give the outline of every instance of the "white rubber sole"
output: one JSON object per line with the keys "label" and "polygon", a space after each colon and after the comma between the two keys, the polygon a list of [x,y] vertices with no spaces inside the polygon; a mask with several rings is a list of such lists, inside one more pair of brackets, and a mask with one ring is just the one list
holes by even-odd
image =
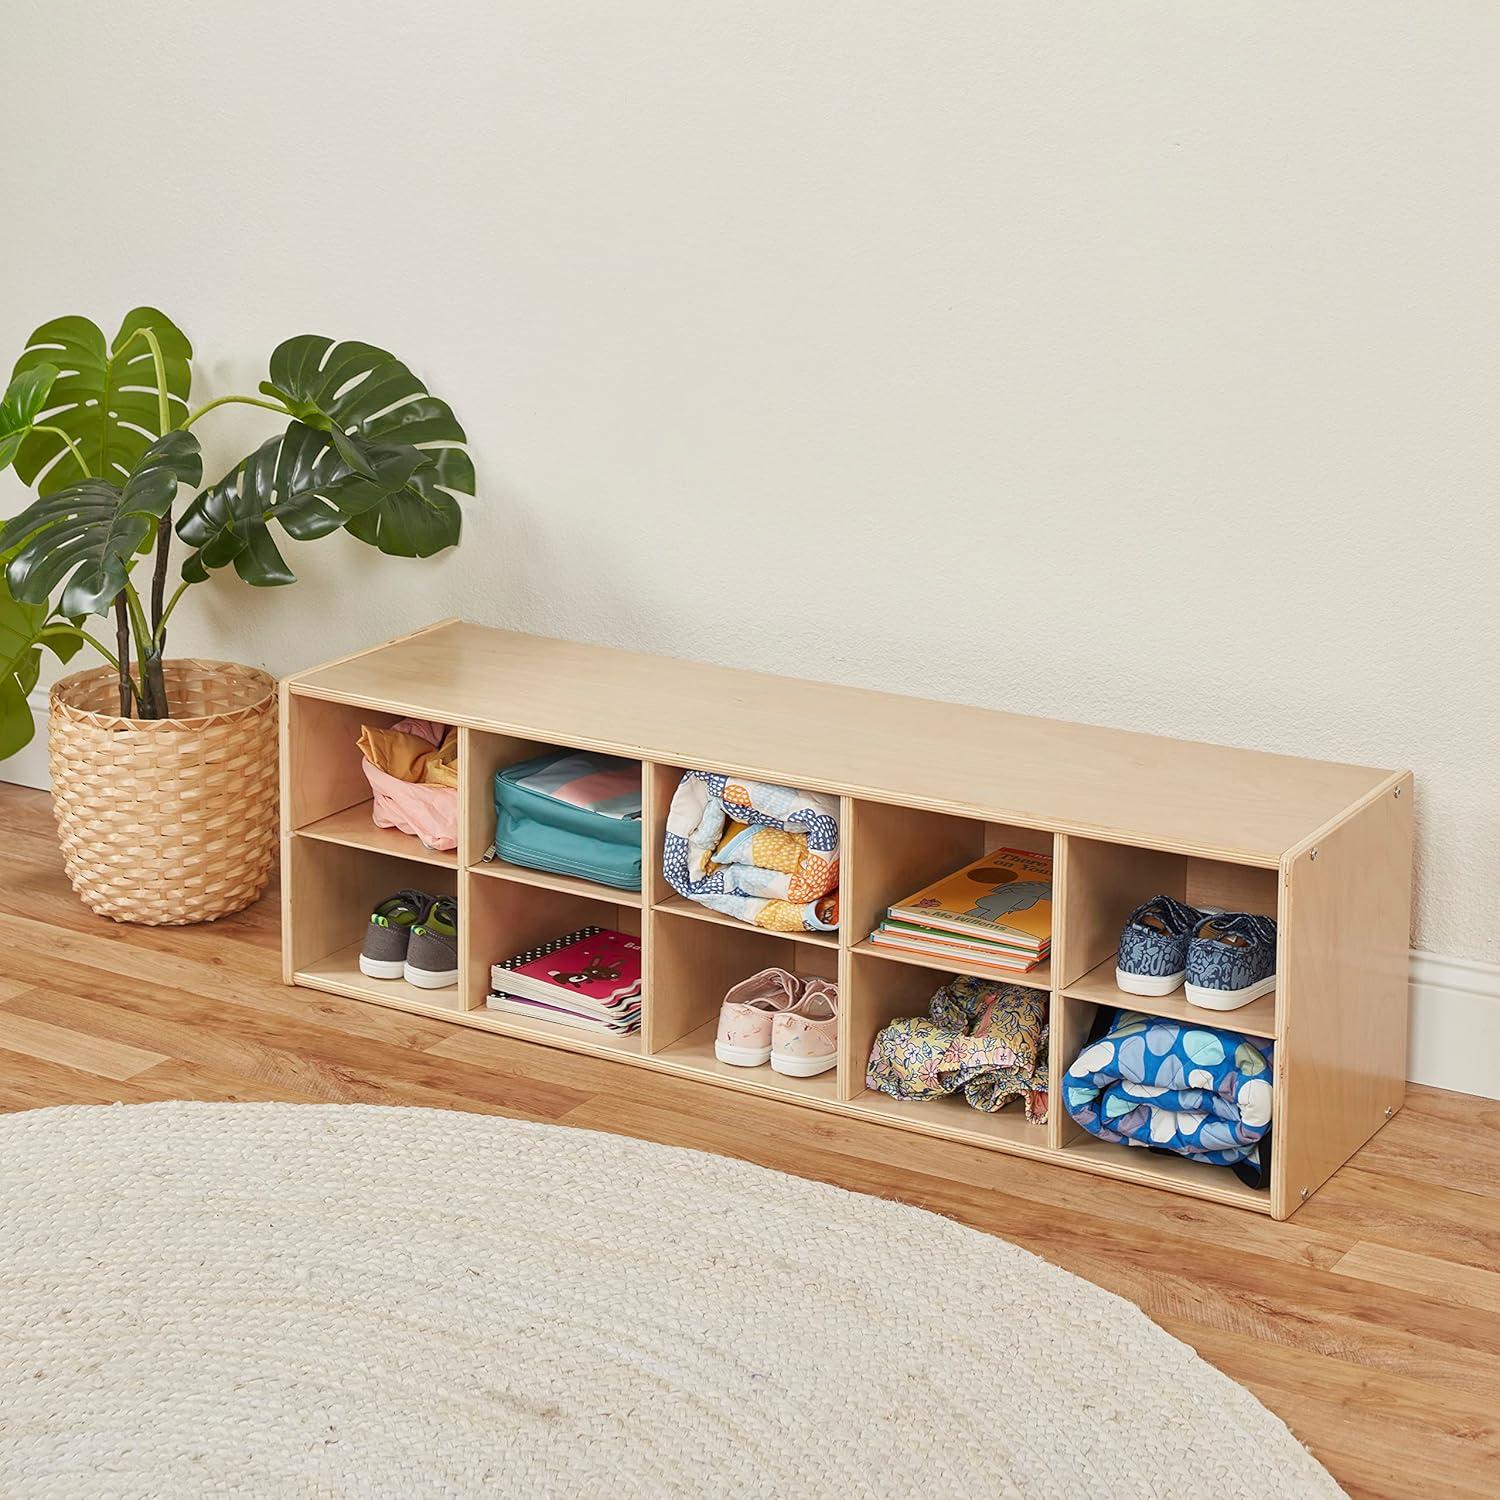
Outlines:
{"label": "white rubber sole", "polygon": [[819,1075],[835,1067],[837,1062],[836,1054],[818,1057],[806,1057],[778,1055],[773,1052],[770,1057],[771,1069],[786,1076],[801,1077],[810,1077]]}
{"label": "white rubber sole", "polygon": [[1217,1011],[1231,1011],[1240,1008],[1273,991],[1276,984],[1275,973],[1254,984],[1239,990],[1221,990],[1188,984],[1184,987],[1187,1002],[1199,1008]]}
{"label": "white rubber sole", "polygon": [[1117,968],[1115,974],[1117,988],[1126,993],[1146,997],[1161,997],[1172,993],[1183,984],[1185,970],[1172,975],[1154,976],[1128,973]]}
{"label": "white rubber sole", "polygon": [[375,960],[361,954],[359,960],[360,970],[369,977],[384,980],[397,980],[405,977],[405,960]]}
{"label": "white rubber sole", "polygon": [[764,1048],[745,1048],[724,1043],[716,1039],[714,1046],[715,1055],[718,1061],[727,1065],[739,1067],[754,1067],[763,1065],[771,1058],[771,1050],[769,1044]]}
{"label": "white rubber sole", "polygon": [[456,985],[458,980],[458,968],[447,971],[436,971],[414,968],[408,964],[403,966],[403,976],[408,983],[423,989],[437,989]]}

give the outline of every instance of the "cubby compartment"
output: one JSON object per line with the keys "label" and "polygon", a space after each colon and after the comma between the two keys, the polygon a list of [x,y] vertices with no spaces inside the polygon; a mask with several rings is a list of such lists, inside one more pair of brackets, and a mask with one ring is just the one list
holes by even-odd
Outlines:
{"label": "cubby compartment", "polygon": [[[491,966],[589,925],[641,936],[643,916],[638,905],[506,878],[485,878],[472,871],[468,875],[465,927],[461,937],[461,990],[463,1007],[497,1030],[586,1050],[640,1053],[642,1034],[615,1035],[487,1008],[485,1001],[491,989]],[[643,1019],[651,1004],[649,987],[643,985]]]}
{"label": "cubby compartment", "polygon": [[844,1096],[850,1107],[911,1129],[1024,1153],[1045,1154],[1049,1145],[1047,1125],[1028,1123],[1020,1099],[993,1113],[971,1108],[961,1093],[936,1100],[901,1101],[865,1086],[869,1057],[878,1032],[891,1021],[926,1014],[929,1000],[942,985],[944,976],[922,967],[884,962],[883,956],[859,951],[850,956],[849,974],[843,997],[841,1073],[847,1084]]}
{"label": "cubby compartment", "polygon": [[[1229,1167],[1212,1165],[1139,1146],[1101,1140],[1081,1128],[1066,1111],[1061,1084],[1062,1074],[1090,1039],[1099,1016],[1116,1008],[1113,1001],[1103,1006],[1065,996],[1054,1003],[1053,1040],[1058,1047],[1054,1064],[1050,1114],[1058,1126],[1054,1138],[1069,1160],[1088,1164],[1092,1169],[1108,1175],[1170,1187],[1265,1212],[1271,1212],[1270,1185],[1255,1189],[1240,1181]],[[1245,1029],[1232,1019],[1233,1015],[1193,1010],[1193,1018],[1205,1029],[1231,1032]]]}
{"label": "cubby compartment", "polygon": [[1148,1014],[1271,1037],[1276,1035],[1276,992],[1264,996],[1235,1012],[1213,1012],[1189,1005],[1181,988],[1166,996],[1142,997],[1123,993],[1115,983],[1116,954],[1123,924],[1135,908],[1157,894],[1166,894],[1196,907],[1211,907],[1278,917],[1279,870],[1069,836],[1061,863],[1061,932],[1054,937],[1053,970],[1057,985],[1068,998],[1104,1006],[1121,1006]]}
{"label": "cubby compartment", "polygon": [[[495,773],[547,753],[572,748],[560,744],[468,728],[461,733],[462,791],[460,848],[466,868],[478,875],[522,883],[570,895],[638,907],[643,903],[642,891],[619,888],[569,873],[540,869],[503,860],[494,851],[497,818],[494,794]],[[640,826],[643,836],[646,826],[644,805]]]}
{"label": "cubby compartment", "polygon": [[849,798],[842,871],[843,923],[855,955],[926,970],[929,993],[939,985],[932,973],[966,974],[1050,990],[1054,966],[1049,958],[1026,974],[1009,974],[994,968],[876,946],[869,938],[890,906],[995,850],[1006,847],[1052,856],[1054,841],[1051,832],[921,809]]}
{"label": "cubby compartment", "polygon": [[372,819],[372,790],[364,772],[357,743],[362,725],[388,728],[412,715],[323,700],[300,699],[286,729],[286,822],[301,837],[452,869],[458,866],[457,852],[429,849],[416,837],[396,829],[376,827]]}
{"label": "cubby compartment", "polygon": [[768,966],[836,980],[839,954],[826,944],[801,941],[797,935],[772,933],[740,923],[708,923],[657,908],[648,956],[646,1025],[649,1051],[662,1061],[756,1091],[831,1102],[838,1097],[837,1069],[807,1079],[784,1076],[765,1065],[751,1069],[719,1063],[713,1049],[722,999],[730,988]]}
{"label": "cubby compartment", "polygon": [[[646,767],[647,787],[645,802],[648,836],[651,842],[651,855],[647,862],[652,905],[663,913],[742,930],[747,925],[734,916],[721,913],[678,894],[666,879],[661,858],[667,818],[673,796],[687,768],[679,766],[657,763]],[[804,932],[795,935],[800,943],[836,950],[840,941],[837,933]],[[847,868],[841,853],[841,876]],[[846,818],[848,799],[844,799]]]}
{"label": "cubby compartment", "polygon": [[[403,858],[352,845],[295,835],[290,839],[283,879],[297,895],[298,911],[285,952],[293,981],[380,1003],[425,1010],[458,1011],[462,1006],[460,986],[427,990],[399,980],[372,979],[359,970],[359,957],[371,911],[383,899],[406,887],[436,895],[456,896],[458,871],[415,859]],[[460,932],[464,915],[460,907]]]}

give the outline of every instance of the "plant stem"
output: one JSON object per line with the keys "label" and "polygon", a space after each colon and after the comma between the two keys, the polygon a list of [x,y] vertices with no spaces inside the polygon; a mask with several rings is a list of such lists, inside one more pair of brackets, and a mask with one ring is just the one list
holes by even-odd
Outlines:
{"label": "plant stem", "polygon": [[181,597],[190,585],[188,579],[183,579],[179,584],[162,612],[156,627],[155,645],[158,651],[164,650],[166,626]]}
{"label": "plant stem", "polygon": [[153,646],[141,663],[142,682],[145,687],[150,707],[149,716],[156,719],[164,719],[170,717],[162,658]]}
{"label": "plant stem", "polygon": [[44,432],[53,434],[61,438],[77,462],[86,477],[92,477],[87,464],[77,446],[63,429],[52,425],[35,425],[32,430],[36,432]]}
{"label": "plant stem", "polygon": [[143,325],[139,328],[113,352],[113,358],[119,358],[138,337],[145,341],[150,351],[154,362],[157,385],[159,424],[158,436],[165,435],[170,426],[170,413],[169,394],[166,382],[165,362],[160,343],[152,329]]}
{"label": "plant stem", "polygon": [[141,701],[142,717],[149,719],[167,718],[169,711],[160,654],[154,642],[139,595],[127,578],[123,591],[136,641],[136,658],[140,676],[139,686]]}
{"label": "plant stem", "polygon": [[129,672],[130,628],[126,602],[123,591],[114,600],[114,609],[116,620],[116,655],[115,664],[119,679],[120,717],[132,717],[134,687]]}
{"label": "plant stem", "polygon": [[247,396],[235,395],[227,395],[211,401],[190,414],[181,425],[182,430],[188,429],[200,418],[208,412],[220,406],[228,404],[244,404],[274,411],[282,415],[292,415],[290,411],[285,405]]}
{"label": "plant stem", "polygon": [[[118,672],[122,668],[119,658],[113,653],[99,640],[89,632],[80,628],[75,632],[79,637],[92,647]],[[39,639],[46,640],[48,633],[45,629]],[[72,634],[74,628],[70,626],[67,633]]]}
{"label": "plant stem", "polygon": [[151,592],[151,639],[159,651],[165,641],[162,629],[163,606],[172,532],[172,512],[170,508],[158,521]]}

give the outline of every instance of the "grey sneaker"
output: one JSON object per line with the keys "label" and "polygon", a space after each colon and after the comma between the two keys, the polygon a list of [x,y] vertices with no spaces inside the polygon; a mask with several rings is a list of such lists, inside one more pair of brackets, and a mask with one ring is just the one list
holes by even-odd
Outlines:
{"label": "grey sneaker", "polygon": [[457,935],[457,905],[451,898],[439,898],[422,921],[412,928],[404,968],[404,976],[408,983],[426,989],[433,989],[456,985],[458,978]]}
{"label": "grey sneaker", "polygon": [[371,913],[359,961],[361,971],[368,976],[379,979],[401,979],[404,975],[412,930],[438,905],[438,898],[415,889],[404,889],[381,901]]}

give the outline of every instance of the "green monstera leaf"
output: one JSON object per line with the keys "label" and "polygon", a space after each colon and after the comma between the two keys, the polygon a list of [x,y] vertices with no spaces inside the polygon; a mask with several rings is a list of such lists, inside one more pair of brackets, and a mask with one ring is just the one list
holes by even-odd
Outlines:
{"label": "green monstera leaf", "polygon": [[49,607],[23,604],[12,597],[0,576],[0,760],[13,755],[33,739],[35,725],[28,696],[38,680],[42,655],[39,640],[49,614]]}
{"label": "green monstera leaf", "polygon": [[26,604],[14,598],[7,587],[2,565],[9,560],[0,554],[0,761],[14,754],[30,742],[36,729],[28,696],[38,681],[44,644],[66,663],[84,642],[75,625],[52,615],[47,605]]}
{"label": "green monstera leaf", "polygon": [[0,549],[13,552],[4,569],[11,594],[24,604],[45,605],[58,584],[68,579],[58,607],[63,615],[103,614],[124,585],[134,556],[154,542],[158,520],[170,510],[180,484],[198,485],[203,468],[197,440],[190,432],[173,431],[149,445],[122,487],[104,479],[88,479],[41,498],[0,529]]}
{"label": "green monstera leaf", "polygon": [[[286,340],[272,353],[269,379],[259,389],[282,400],[304,426],[324,435],[350,473],[382,486],[390,469],[389,449],[414,446],[424,460],[396,487],[346,520],[347,529],[361,540],[391,555],[425,557],[458,543],[462,517],[457,496],[475,494],[475,468],[464,446],[466,435],[447,404],[429,394],[420,380],[394,356],[372,345],[305,335]],[[376,450],[387,450],[386,472],[377,464]]]}
{"label": "green monstera leaf", "polygon": [[285,433],[265,443],[217,484],[201,492],[183,513],[176,528],[181,539],[196,550],[183,563],[183,578],[200,583],[210,570],[232,564],[240,577],[254,586],[278,586],[296,581],[270,534],[270,523],[278,523],[294,540],[311,540],[352,524],[408,485],[431,460],[416,447],[361,444],[361,470],[352,469],[325,432],[295,420]]}
{"label": "green monstera leaf", "polygon": [[41,363],[16,376],[0,400],[0,470],[6,468],[13,460],[46,404],[49,391],[60,373],[55,365]]}
{"label": "green monstera leaf", "polygon": [[[112,343],[106,344],[104,333],[88,318],[69,316],[44,324],[33,333],[13,372],[19,378],[48,365],[61,371],[48,393],[48,426],[63,431],[79,449],[90,476],[121,484],[137,466],[151,441],[162,433],[156,373],[152,350],[140,331],[150,329],[162,349],[171,428],[186,418],[192,346],[178,328],[156,308],[137,308],[127,315]],[[45,496],[77,482],[82,476],[60,433],[34,430],[25,436],[13,461],[18,475]]]}

